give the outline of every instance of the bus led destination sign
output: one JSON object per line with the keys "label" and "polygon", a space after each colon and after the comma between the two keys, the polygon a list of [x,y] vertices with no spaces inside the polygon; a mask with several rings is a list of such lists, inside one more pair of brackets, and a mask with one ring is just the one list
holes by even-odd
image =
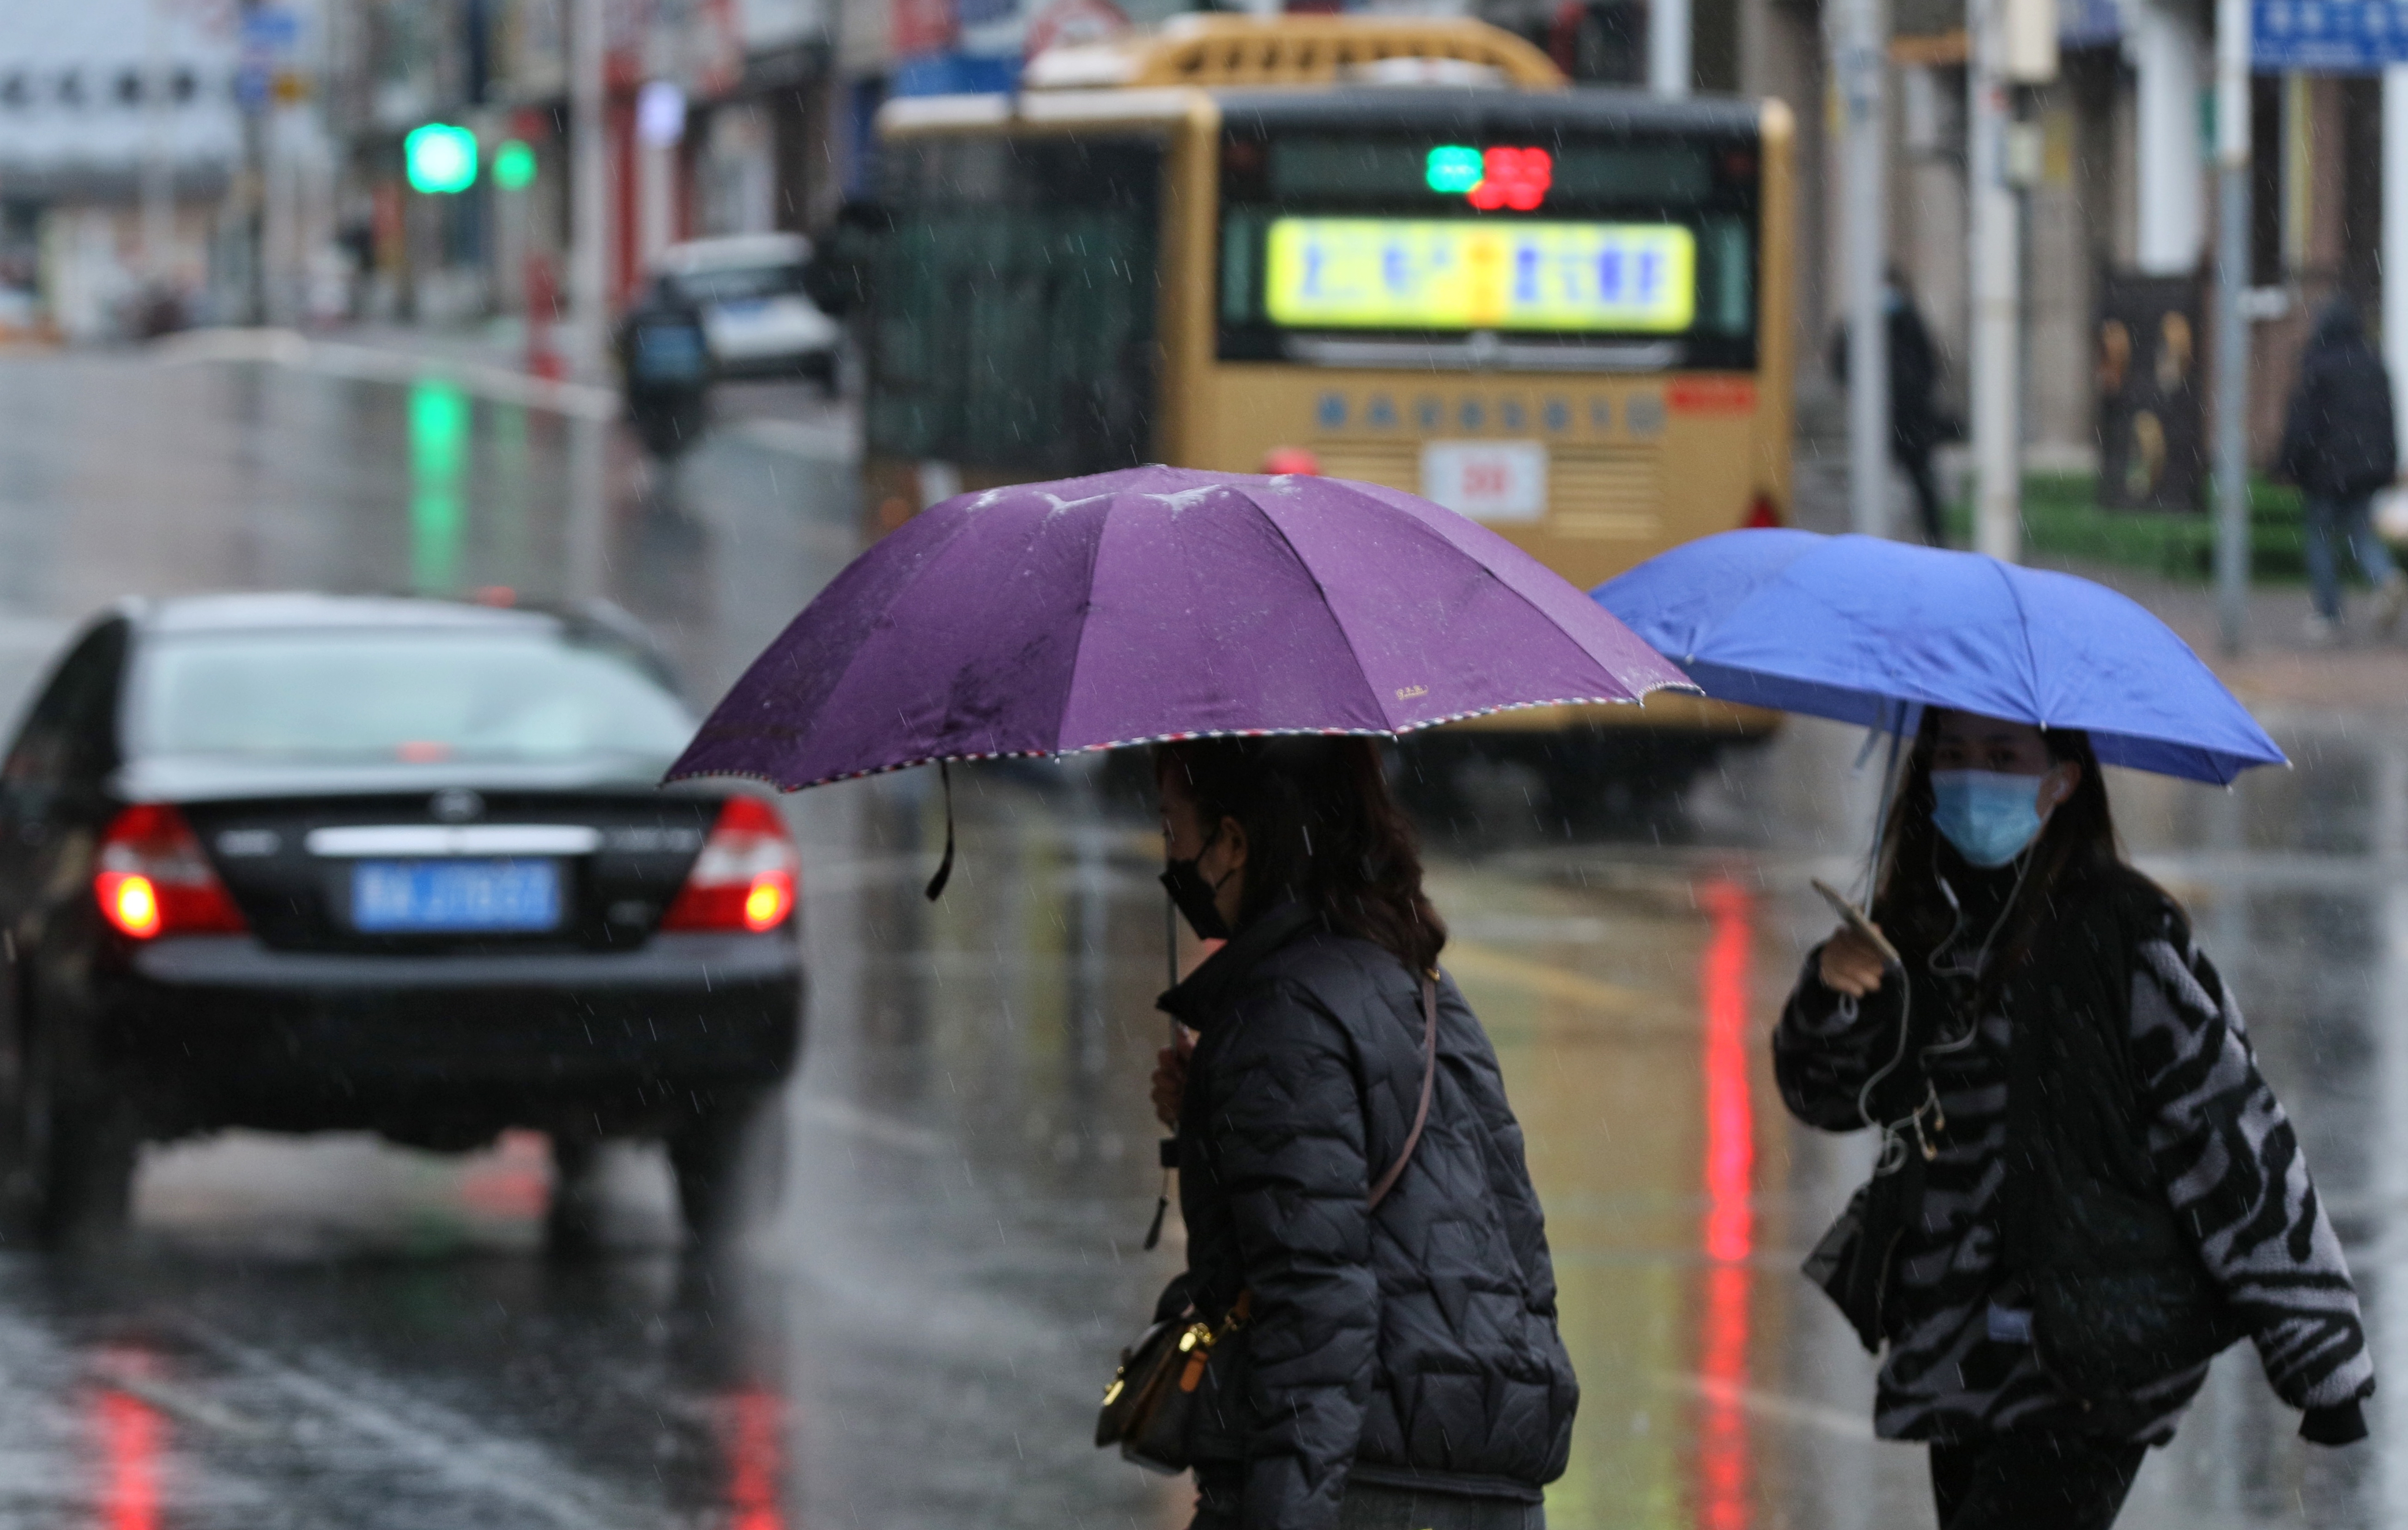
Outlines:
{"label": "bus led destination sign", "polygon": [[1676,333],[1689,328],[1694,319],[1696,243],[1692,230],[1677,224],[1284,217],[1272,221],[1268,236],[1265,303],[1271,320],[1287,327]]}

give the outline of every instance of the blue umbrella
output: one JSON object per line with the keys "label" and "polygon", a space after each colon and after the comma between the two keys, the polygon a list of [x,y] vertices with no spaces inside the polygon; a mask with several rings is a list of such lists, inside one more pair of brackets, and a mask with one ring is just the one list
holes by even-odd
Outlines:
{"label": "blue umbrella", "polygon": [[1668,551],[1592,592],[1593,598],[1689,674],[1713,697],[1899,731],[1914,708],[1938,706],[2045,726],[2085,729],[2103,762],[2223,785],[2250,766],[2288,762],[2247,711],[2166,623],[2126,596],[2076,576],[2026,568],[1985,556],[1867,537],[1763,528],[1723,533]]}

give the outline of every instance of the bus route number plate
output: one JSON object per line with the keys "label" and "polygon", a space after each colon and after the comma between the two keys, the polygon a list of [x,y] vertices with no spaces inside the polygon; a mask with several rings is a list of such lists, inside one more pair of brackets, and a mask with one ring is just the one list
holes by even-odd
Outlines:
{"label": "bus route number plate", "polygon": [[1536,523],[1543,519],[1547,509],[1548,449],[1539,441],[1427,441],[1422,450],[1422,493],[1425,497],[1472,519],[1495,522]]}

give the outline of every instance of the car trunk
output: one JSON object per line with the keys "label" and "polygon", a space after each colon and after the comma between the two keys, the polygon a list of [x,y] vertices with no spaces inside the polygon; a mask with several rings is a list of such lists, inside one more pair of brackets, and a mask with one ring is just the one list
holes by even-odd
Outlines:
{"label": "car trunk", "polygon": [[591,789],[325,795],[186,802],[181,809],[253,932],[271,948],[295,951],[631,950],[647,940],[678,894],[717,817],[721,798],[651,791]]}

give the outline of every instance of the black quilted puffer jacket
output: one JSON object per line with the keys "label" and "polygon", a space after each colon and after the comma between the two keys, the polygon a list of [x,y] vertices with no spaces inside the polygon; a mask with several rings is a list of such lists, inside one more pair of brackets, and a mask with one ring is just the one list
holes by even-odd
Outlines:
{"label": "black quilted puffer jacket", "polygon": [[1566,1469],[1578,1388],[1556,1328],[1555,1282],[1540,1209],[1492,1047],[1451,980],[1440,983],[1439,1064],[1429,1122],[1405,1172],[1375,1213],[1366,1211],[1368,1187],[1395,1159],[1410,1132],[1425,1071],[1419,984],[1395,956],[1368,941],[1336,935],[1294,902],[1260,916],[1160,1001],[1163,1008],[1197,1032],[1179,1131],[1180,1196],[1188,1237],[1186,1293],[1214,1323],[1250,1289],[1251,1320],[1212,1355],[1192,1444],[1203,1494],[1243,1530],[1328,1530],[1349,1480],[1533,1502]]}

